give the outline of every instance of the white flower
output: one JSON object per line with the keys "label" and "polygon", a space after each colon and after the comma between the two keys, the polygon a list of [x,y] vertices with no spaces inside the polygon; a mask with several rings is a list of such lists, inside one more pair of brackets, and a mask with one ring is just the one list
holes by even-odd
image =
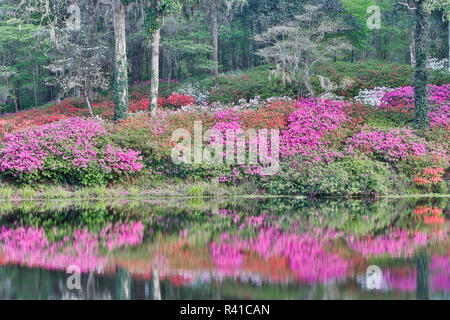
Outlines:
{"label": "white flower", "polygon": [[427,62],[427,68],[428,68],[434,71],[439,70],[449,70],[449,63],[448,59],[444,59],[440,60],[436,58],[429,58]]}
{"label": "white flower", "polygon": [[377,107],[379,107],[382,103],[382,99],[385,95],[388,92],[392,90],[391,88],[383,87],[375,87],[377,88],[370,89],[366,89],[360,90],[359,94],[355,98],[355,100],[361,103],[372,106]]}

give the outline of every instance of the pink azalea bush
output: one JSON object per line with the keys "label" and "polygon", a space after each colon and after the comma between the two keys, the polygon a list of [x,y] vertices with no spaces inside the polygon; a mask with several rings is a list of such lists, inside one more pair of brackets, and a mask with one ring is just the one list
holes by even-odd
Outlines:
{"label": "pink azalea bush", "polygon": [[[445,84],[441,86],[429,85],[428,89],[429,94],[428,101],[431,107],[430,114],[431,127],[439,126],[442,127],[446,127],[450,125],[450,84]],[[407,86],[388,91],[381,100],[382,101],[381,108],[387,110],[406,113],[411,112],[414,108],[414,88],[410,86]]]}
{"label": "pink azalea bush", "polygon": [[321,160],[330,161],[337,155],[334,151],[330,150],[327,142],[323,138],[326,134],[336,130],[349,120],[344,111],[344,103],[330,100],[316,102],[312,99],[302,99],[297,104],[297,110],[290,115],[288,127],[282,134],[281,149],[281,153],[286,156],[293,155],[299,155],[313,158],[316,161]]}
{"label": "pink azalea bush", "polygon": [[358,149],[360,152],[372,154],[375,158],[393,163],[403,160],[412,159],[426,155],[428,151],[425,140],[417,136],[409,129],[403,128],[405,129],[391,129],[387,130],[375,129],[365,129],[361,131],[347,140],[347,152],[352,155]]}
{"label": "pink azalea bush", "polygon": [[139,172],[142,168],[141,157],[137,151],[129,150],[123,150],[110,144],[106,124],[102,120],[78,118],[76,117],[54,123],[35,127],[14,133],[5,135],[0,152],[0,171],[5,176],[20,181],[50,181],[79,183],[85,185],[103,184],[109,181],[126,177],[135,172]]}

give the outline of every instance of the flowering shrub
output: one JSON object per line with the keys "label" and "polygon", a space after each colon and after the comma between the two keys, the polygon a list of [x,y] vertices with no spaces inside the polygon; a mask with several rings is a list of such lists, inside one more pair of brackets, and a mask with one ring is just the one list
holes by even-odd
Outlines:
{"label": "flowering shrub", "polygon": [[266,66],[251,69],[244,73],[234,73],[222,74],[215,78],[207,79],[200,84],[210,90],[210,103],[215,102],[219,102],[227,104],[231,103],[236,104],[242,99],[248,101],[259,95],[263,100],[276,96],[282,96],[297,97],[299,94],[299,88],[295,84],[284,83],[279,79],[274,79],[269,77],[270,70]]}
{"label": "flowering shrub", "polygon": [[161,97],[158,103],[161,107],[166,107],[174,109],[179,108],[183,106],[189,106],[195,104],[196,100],[192,97],[187,95],[177,93],[173,93],[165,99]]}
{"label": "flowering shrub", "polygon": [[412,133],[411,129],[391,129],[386,131],[379,129],[377,130],[363,130],[347,140],[347,150],[349,154],[353,154],[355,150],[372,155],[374,157],[380,160],[390,162],[397,162],[403,160],[413,159],[419,157],[425,156],[427,152],[426,141]]}
{"label": "flowering shrub", "polygon": [[428,167],[421,170],[423,171],[419,173],[415,176],[414,181],[417,185],[424,186],[430,186],[438,184],[443,181],[444,168],[441,167],[437,168],[432,167]]}
{"label": "flowering shrub", "polygon": [[251,129],[278,129],[280,130],[285,129],[288,123],[288,119],[292,112],[296,110],[298,107],[295,101],[286,99],[271,99],[260,105],[255,109],[246,110],[242,111],[242,115],[241,122],[244,128]]}
{"label": "flowering shrub", "polygon": [[287,129],[282,133],[281,144],[281,154],[288,155],[299,154],[305,156],[310,156],[316,161],[323,160],[328,161],[332,160],[337,154],[327,148],[327,142],[322,139],[325,134],[336,130],[345,122],[349,120],[346,115],[343,109],[343,103],[328,100],[317,103],[311,99],[302,99],[297,104],[297,110],[290,115],[288,121],[289,123]]}
{"label": "flowering shrub", "polygon": [[427,68],[428,68],[434,71],[437,70],[448,70],[449,66],[449,61],[448,59],[444,59],[440,60],[437,58],[429,58],[427,62]]}
{"label": "flowering shrub", "polygon": [[[437,126],[446,127],[450,125],[450,84],[444,84],[446,85],[439,86],[429,85],[428,88],[429,94],[428,101],[431,107],[430,116],[431,126]],[[395,90],[388,91],[382,99],[381,109],[392,111],[400,113],[411,114],[414,109],[414,88],[410,86],[395,89]]]}
{"label": "flowering shrub", "polygon": [[209,91],[203,88],[198,84],[188,83],[181,85],[181,87],[177,89],[177,92],[184,95],[189,96],[193,98],[199,103],[204,104],[202,103],[206,104],[209,102],[210,96]]}
{"label": "flowering shrub", "polygon": [[96,119],[70,118],[70,119],[29,129],[12,134],[8,134],[4,137],[3,146],[0,152],[0,171],[6,176],[22,181],[47,181],[79,183],[85,185],[102,184],[116,179],[128,177],[132,173],[142,170],[141,157],[137,151],[121,149],[111,145],[108,139],[107,130],[103,121]]}
{"label": "flowering shrub", "polygon": [[384,87],[376,87],[372,89],[364,89],[360,90],[358,96],[355,97],[355,100],[364,104],[369,105],[375,107],[380,107],[383,102],[382,100],[391,89]]}

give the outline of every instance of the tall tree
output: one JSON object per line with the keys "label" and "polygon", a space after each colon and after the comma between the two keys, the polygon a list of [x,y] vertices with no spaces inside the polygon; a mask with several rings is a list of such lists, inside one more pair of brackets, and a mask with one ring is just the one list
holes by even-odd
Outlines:
{"label": "tall tree", "polygon": [[430,125],[429,114],[430,110],[427,99],[428,94],[427,89],[428,78],[426,64],[427,60],[425,48],[425,38],[426,14],[424,4],[425,0],[416,0],[415,13],[415,21],[416,25],[415,36],[415,56],[416,60],[414,80],[415,120],[414,121],[417,128],[422,129],[427,129]]}
{"label": "tall tree", "polygon": [[217,76],[219,72],[219,50],[218,33],[219,35],[218,26],[218,17],[219,11],[229,13],[234,6],[241,7],[246,4],[247,4],[247,0],[207,0],[209,7],[209,13],[211,25],[212,51],[211,55],[211,59],[215,65],[213,72],[212,72],[214,76]]}
{"label": "tall tree", "polygon": [[150,99],[149,107],[151,111],[152,116],[156,116],[158,104],[159,80],[159,62],[160,50],[161,28],[164,22],[164,17],[172,12],[177,12],[181,10],[181,0],[150,0],[147,4],[145,9],[146,15],[145,23],[148,34],[152,41],[151,48],[152,46],[152,61],[151,59],[152,73]]}
{"label": "tall tree", "polygon": [[426,7],[428,12],[430,12],[434,10],[441,10],[443,14],[443,18],[447,20],[448,27],[448,32],[447,36],[448,42],[448,69],[450,73],[450,1],[446,0],[427,0],[425,4]]}
{"label": "tall tree", "polygon": [[409,49],[410,47],[410,63],[413,68],[415,68],[416,62],[416,25],[414,25],[416,21],[415,16],[417,8],[415,4],[415,0],[409,0],[406,2],[400,2],[400,4],[406,7],[410,15],[414,17],[413,22],[414,22],[411,28],[409,39],[410,44]]}
{"label": "tall tree", "polygon": [[307,5],[303,14],[296,17],[294,21],[289,23],[269,28],[267,31],[256,37],[256,40],[267,46],[257,52],[258,54],[276,65],[276,69],[272,71],[271,75],[281,78],[283,82],[303,83],[312,98],[318,99],[311,82],[313,67],[320,62],[328,61],[338,52],[352,48],[348,41],[341,36],[346,27],[341,22],[330,19],[322,9],[317,6]]}
{"label": "tall tree", "polygon": [[114,41],[115,49],[113,86],[114,94],[114,122],[126,118],[129,110],[128,83],[128,68],[126,44],[126,13],[125,6],[122,0],[114,0],[112,4],[114,19]]}

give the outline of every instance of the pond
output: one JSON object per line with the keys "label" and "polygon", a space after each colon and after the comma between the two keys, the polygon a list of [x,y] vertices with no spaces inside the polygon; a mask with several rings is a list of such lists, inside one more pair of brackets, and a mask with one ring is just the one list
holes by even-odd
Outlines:
{"label": "pond", "polygon": [[95,202],[33,202],[3,203],[0,208],[0,299],[271,299],[450,299],[450,212],[447,198],[338,200],[310,200],[291,198],[234,199],[196,199]]}

